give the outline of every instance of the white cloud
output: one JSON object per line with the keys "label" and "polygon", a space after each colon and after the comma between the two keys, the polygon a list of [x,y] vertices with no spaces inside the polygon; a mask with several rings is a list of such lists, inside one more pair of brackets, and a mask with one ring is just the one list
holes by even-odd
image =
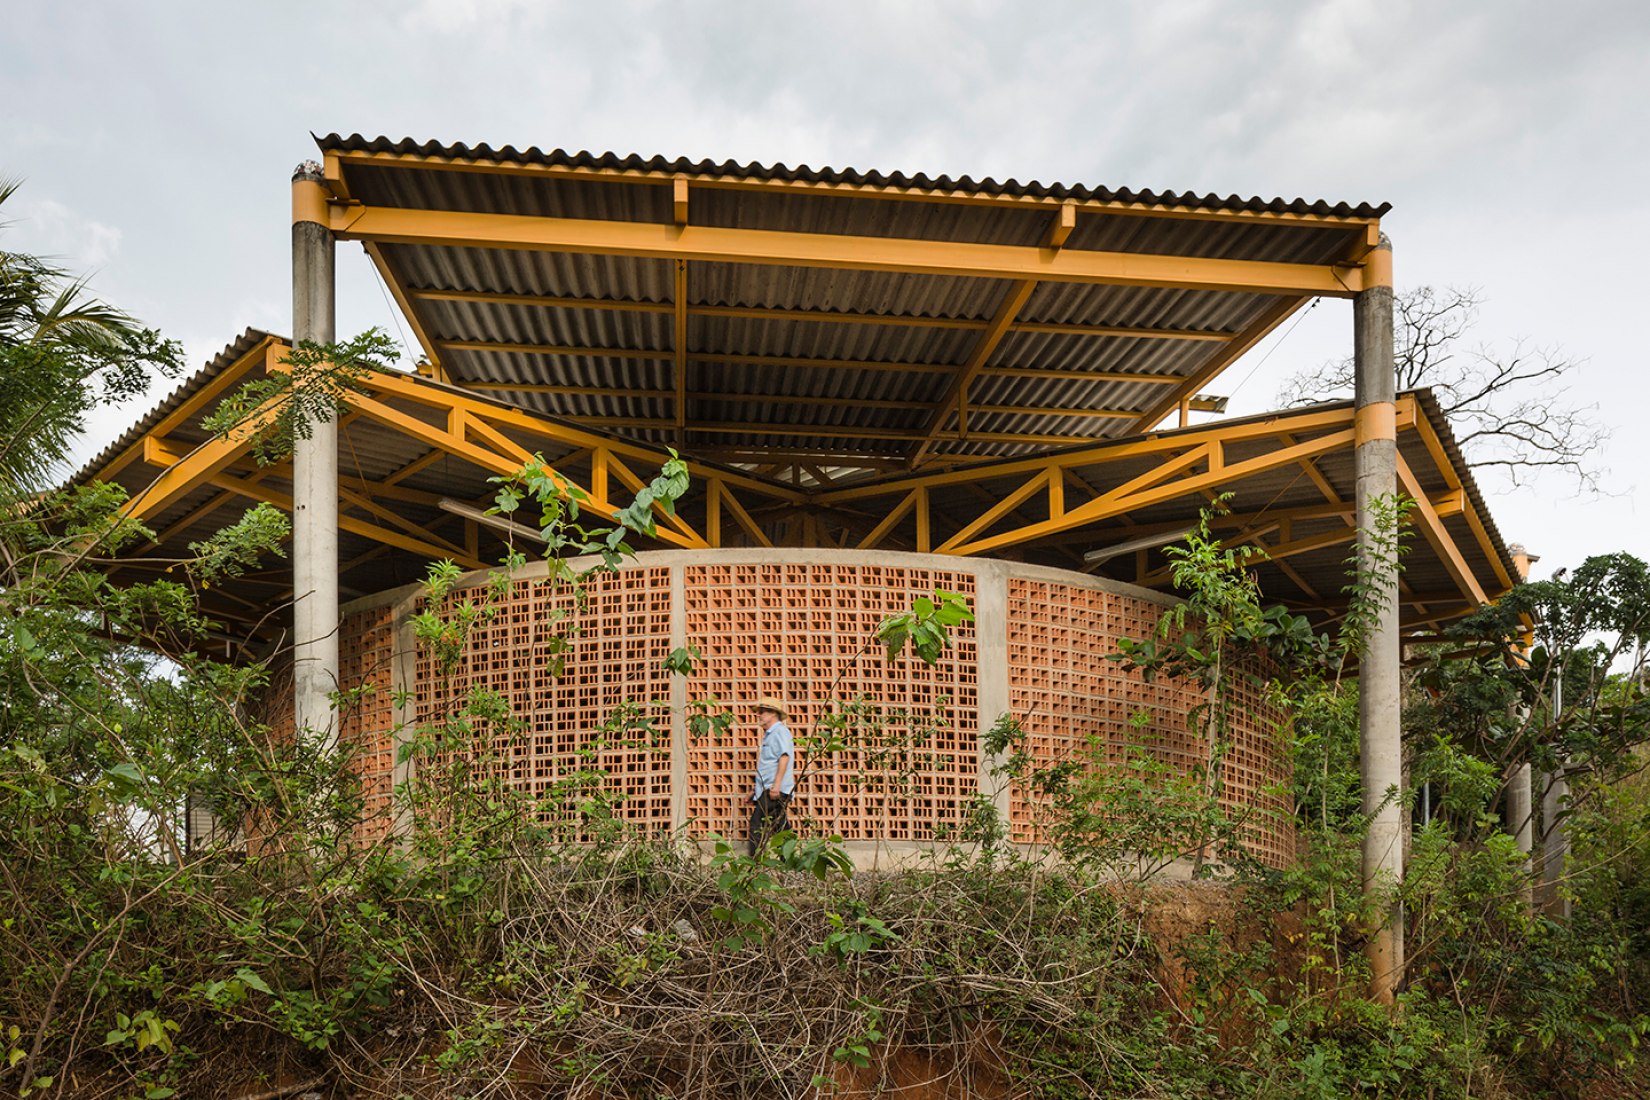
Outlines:
{"label": "white cloud", "polygon": [[80,214],[63,203],[52,199],[26,199],[21,191],[17,199],[16,221],[7,231],[9,249],[45,255],[75,274],[101,267],[113,259],[119,251],[123,235],[120,229]]}

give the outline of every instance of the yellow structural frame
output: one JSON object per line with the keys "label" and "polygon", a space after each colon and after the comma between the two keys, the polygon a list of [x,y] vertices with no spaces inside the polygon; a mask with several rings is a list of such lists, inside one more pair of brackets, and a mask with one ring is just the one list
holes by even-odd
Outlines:
{"label": "yellow structural frame", "polygon": [[[949,381],[904,455],[910,468],[933,464],[934,445],[943,439],[1055,445],[1094,437],[1050,432],[974,433],[969,413],[1002,413],[1002,406],[970,406],[969,389],[975,378],[1013,371],[987,367],[999,343],[1012,332],[1031,332],[1219,342],[1224,345],[1189,376],[1149,375],[1101,379],[1165,384],[1166,392],[1141,408],[1078,410],[1011,408],[1032,416],[1084,415],[1119,421],[1122,435],[1150,430],[1196,395],[1206,383],[1316,296],[1352,297],[1381,275],[1364,271],[1379,239],[1379,218],[1371,216],[1213,209],[1187,204],[998,194],[960,188],[779,179],[714,168],[689,173],[540,163],[432,152],[325,150],[324,181],[333,196],[326,222],[340,240],[362,240],[406,313],[438,379],[445,379],[441,355],[453,350],[662,360],[672,364],[672,416],[655,421],[615,418],[589,422],[604,429],[663,428],[682,441],[687,431],[738,433],[747,426],[688,423],[688,364],[698,361],[834,369],[942,372]],[[699,261],[845,269],[1004,280],[1010,285],[987,319],[892,317],[870,313],[690,305],[687,292],[688,270]],[[1046,212],[1049,218],[1038,246],[778,231],[693,224],[691,194],[700,189],[734,189],[774,194],[971,205]],[[384,243],[598,254],[672,261],[676,275],[670,302],[403,288],[381,253]],[[654,187],[668,191],[672,216],[668,223],[371,206],[350,191],[351,168],[391,168]],[[693,316],[728,316],[807,321],[930,326],[977,330],[978,339],[962,364],[825,361],[777,357],[700,355],[687,350],[687,319]],[[1337,228],[1351,233],[1345,255],[1333,262],[1304,264],[1066,248],[1082,217],[1097,215]],[[583,348],[432,340],[422,320],[421,302],[467,301],[667,313],[673,317],[672,349]],[[1241,331],[1221,332],[1024,322],[1018,315],[1039,283],[1048,281],[1261,294],[1280,298]],[[776,425],[767,435],[801,434]]]}
{"label": "yellow structural frame", "polygon": [[[770,524],[806,515],[819,522],[849,525],[839,544],[874,550],[909,519],[916,530],[915,550],[969,557],[1053,541],[1107,521],[1124,521],[1114,534],[1147,535],[1176,525],[1132,523],[1130,513],[1181,498],[1206,499],[1244,477],[1296,465],[1323,491],[1324,504],[1238,512],[1215,521],[1232,542],[1253,544],[1293,577],[1287,558],[1353,540],[1352,502],[1339,497],[1312,463],[1317,457],[1352,446],[1356,412],[1341,408],[1281,414],[1276,417],[1144,437],[1041,456],[836,486],[825,476],[811,492],[748,474],[689,461],[690,472],[703,493],[705,516],[695,525],[681,515],[658,515],[658,541],[682,548],[720,548],[728,531],[739,531],[737,542],[771,546]],[[620,508],[611,499],[615,481],[636,492],[667,452],[620,441],[468,395],[457,388],[394,372],[371,372],[342,401],[346,423],[366,419],[426,445],[431,450],[379,483],[340,484],[340,528],[392,547],[481,568],[471,535],[462,546],[403,518],[390,506],[397,502],[434,505],[437,497],[399,484],[442,455],[461,459],[493,475],[513,474],[532,458],[530,449],[507,432],[572,450],[591,470],[585,484],[551,472],[590,500],[590,510],[611,516]],[[291,509],[288,495],[260,483],[272,473],[247,464],[257,430],[247,427],[184,452],[164,439],[159,425],[134,451],[161,473],[127,504],[127,514],[141,520],[154,516],[191,491],[208,485],[220,492],[165,532],[179,531],[225,503],[226,493]],[[1396,428],[1420,435],[1445,475],[1447,490],[1428,494],[1406,461],[1399,460],[1400,485],[1415,502],[1414,525],[1444,564],[1468,607],[1492,598],[1442,521],[1463,515],[1496,575],[1489,583],[1498,592],[1510,587],[1494,545],[1413,395],[1403,395],[1394,407]],[[944,514],[953,532],[936,543],[935,490],[991,483],[972,514],[949,501]],[[1146,457],[1151,467],[1099,492],[1074,475]],[[1346,521],[1342,529],[1296,537],[1294,523],[1333,517]],[[1260,441],[1274,444],[1258,455],[1232,460],[1229,446]],[[268,342],[255,355],[278,368],[285,346]],[[1037,520],[1019,520],[1015,512],[1035,498],[1042,500]],[[397,406],[409,403],[442,414],[436,424]],[[1161,585],[1167,576],[1140,569],[1137,581]],[[757,514],[747,504],[753,497],[767,501]],[[1296,576],[1309,597],[1319,595]]]}

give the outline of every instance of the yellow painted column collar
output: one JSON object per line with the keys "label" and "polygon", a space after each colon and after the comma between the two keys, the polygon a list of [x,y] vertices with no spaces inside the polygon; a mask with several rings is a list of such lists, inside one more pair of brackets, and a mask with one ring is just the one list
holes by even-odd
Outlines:
{"label": "yellow painted column collar", "polygon": [[325,226],[329,223],[327,206],[329,194],[321,182],[300,177],[292,180],[292,223],[311,222]]}
{"label": "yellow painted column collar", "polygon": [[1360,446],[1368,442],[1380,440],[1397,440],[1395,402],[1377,402],[1358,408],[1355,413],[1354,430],[1354,446]]}

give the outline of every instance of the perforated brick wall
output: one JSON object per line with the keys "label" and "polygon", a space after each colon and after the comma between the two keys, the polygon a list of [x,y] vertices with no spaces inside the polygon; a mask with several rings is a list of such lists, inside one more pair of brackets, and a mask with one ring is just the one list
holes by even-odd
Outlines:
{"label": "perforated brick wall", "polygon": [[[489,686],[506,698],[521,728],[497,731],[506,774],[518,787],[541,795],[586,759],[612,713],[627,703],[652,730],[624,735],[640,743],[603,748],[588,762],[606,770],[623,819],[654,833],[685,824],[692,835],[743,836],[758,740],[752,705],[764,695],[786,700],[799,742],[817,731],[827,700],[869,700],[880,714],[880,729],[859,723],[860,742],[837,756],[803,757],[804,782],[792,816],[810,833],[863,841],[924,842],[964,824],[971,799],[996,787],[981,773],[980,732],[1005,709],[1020,718],[1039,764],[1067,759],[1090,736],[1098,738],[1109,761],[1122,762],[1132,744],[1144,744],[1160,759],[1189,771],[1206,760],[1207,745],[1187,728],[1187,714],[1202,698],[1186,684],[1146,681],[1106,658],[1121,637],[1148,637],[1163,604],[1030,566],[819,550],[820,562],[782,551],[765,561],[720,551],[652,554],[617,573],[594,578],[582,609],[566,589],[520,581],[493,623],[476,631],[455,682],[442,685],[427,653],[418,655],[412,720],[427,723],[474,686]],[[409,595],[398,604],[346,615],[341,642],[343,683],[373,682],[378,689],[344,717],[342,733],[363,745],[359,763],[372,807],[386,806],[394,764],[390,743],[394,631],[418,605]],[[1246,843],[1274,866],[1293,858],[1293,832],[1279,787],[1288,780],[1272,714],[1260,690],[1241,686],[1231,748],[1224,763],[1224,799],[1249,817]],[[954,630],[954,644],[933,669],[909,657],[890,667],[872,637],[879,622],[938,588],[962,593],[989,621]],[[735,713],[730,737],[691,737],[671,707],[672,678],[663,669],[674,638],[701,650],[700,668],[675,700],[715,697]],[[1002,800],[1018,841],[1036,841],[1038,807],[1017,794]],[[552,641],[573,628],[563,677],[549,673]],[[479,596],[461,589],[451,602]]]}
{"label": "perforated brick wall", "polygon": [[[570,588],[522,580],[500,604],[495,620],[474,630],[461,668],[451,684],[443,684],[429,652],[417,655],[416,713],[418,723],[430,723],[462,702],[471,687],[486,686],[502,695],[523,727],[519,732],[498,731],[504,770],[517,787],[542,797],[570,773],[593,766],[608,771],[610,789],[624,796],[616,811],[627,822],[655,831],[671,827],[669,681],[663,665],[670,648],[670,572],[668,568],[631,568],[590,579],[582,608]],[[638,704],[637,719],[651,723],[652,733],[638,728],[603,732],[604,723],[625,703]],[[571,643],[560,678],[550,672],[553,642],[564,635]],[[449,596],[447,609],[479,593],[461,590]]]}
{"label": "perforated brick wall", "polygon": [[821,834],[836,833],[850,840],[922,841],[964,822],[968,802],[978,789],[978,667],[973,626],[966,624],[953,632],[954,644],[934,668],[910,657],[891,665],[873,638],[879,622],[939,588],[974,599],[976,578],[969,572],[876,565],[735,564],[686,566],[686,640],[702,650],[703,663],[689,690],[697,697],[713,695],[733,705],[738,724],[736,737],[723,741],[699,739],[688,747],[687,813],[697,834],[744,835],[744,802],[752,792],[756,733],[751,705],[758,698],[774,696],[793,708],[788,724],[799,740],[813,734],[829,701],[874,700],[879,710],[857,723],[857,746],[826,758],[802,759],[801,784],[791,812]]}
{"label": "perforated brick wall", "polygon": [[[1188,728],[1188,714],[1205,699],[1197,685],[1162,678],[1149,682],[1106,656],[1117,651],[1119,638],[1145,639],[1153,633],[1164,607],[1148,600],[1072,584],[1010,577],[1008,584],[1009,707],[1026,732],[1032,758],[1043,765],[1071,759],[1095,737],[1108,764],[1122,764],[1132,746],[1144,746],[1158,759],[1188,772],[1207,761],[1206,738]],[[1232,744],[1223,767],[1222,803],[1246,820],[1246,844],[1269,864],[1280,865],[1293,857],[1293,828],[1271,814],[1288,808],[1274,788],[1289,780],[1276,730],[1279,716],[1267,706],[1260,690],[1244,685],[1232,710]],[[1010,799],[1010,817],[1016,841],[1038,841],[1041,804],[1016,786]]]}
{"label": "perforated brick wall", "polygon": [[351,613],[343,618],[339,636],[339,685],[345,694],[337,718],[340,742],[356,749],[350,765],[359,777],[364,800],[363,821],[357,836],[368,841],[388,834],[393,824],[393,793],[396,747],[394,741],[394,693],[393,678],[395,635],[392,607],[381,607]]}

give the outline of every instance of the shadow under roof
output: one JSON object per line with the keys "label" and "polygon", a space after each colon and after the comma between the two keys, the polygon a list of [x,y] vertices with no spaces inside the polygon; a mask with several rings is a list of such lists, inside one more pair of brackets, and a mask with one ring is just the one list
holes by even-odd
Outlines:
{"label": "shadow under roof", "polygon": [[332,136],[319,138],[338,236],[361,241],[408,317],[435,377],[613,436],[711,457],[828,461],[858,455],[872,465],[928,466],[1023,454],[1149,430],[1209,385],[1221,371],[1315,296],[1354,294],[1387,205],[1349,204],[700,161]]}

